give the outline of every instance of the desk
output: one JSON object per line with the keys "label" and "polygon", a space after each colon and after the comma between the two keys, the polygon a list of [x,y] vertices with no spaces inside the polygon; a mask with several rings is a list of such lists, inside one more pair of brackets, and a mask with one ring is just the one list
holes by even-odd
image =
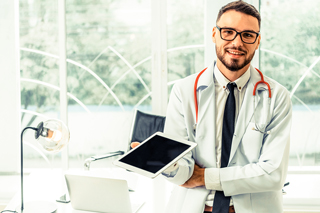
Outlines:
{"label": "desk", "polygon": [[[74,210],[71,205],[71,203],[60,203],[55,201],[66,189],[63,173],[61,170],[55,169],[52,170],[48,169],[42,169],[31,173],[29,176],[24,176],[24,202],[40,200],[43,200],[55,202],[58,208],[56,213],[90,213],[87,211]],[[129,187],[135,190],[130,196],[133,202],[137,199],[145,201],[144,205],[139,209],[138,213],[147,213],[154,212],[153,196],[153,187],[155,180],[157,183],[165,181],[160,177],[153,180],[131,172],[128,172],[122,169],[116,168],[118,169],[112,169],[85,171],[71,171],[72,173],[81,174],[88,174],[106,177],[123,179],[127,180]],[[20,192],[19,191],[9,203],[5,209],[8,210],[15,210],[16,207],[21,204]]]}
{"label": "desk", "polygon": [[[63,175],[61,170],[42,169],[31,173],[31,175],[25,177],[25,191],[24,196],[25,202],[37,200],[48,200],[56,203],[58,208],[56,213],[90,213],[84,211],[74,210],[70,203],[66,204],[55,202],[55,200],[63,193],[61,192],[67,188],[61,183],[64,183]],[[129,173],[121,169],[115,168],[117,169],[92,169],[89,173],[95,174],[108,177],[114,175],[114,178],[128,179],[128,185],[136,190],[134,197],[145,201],[145,203],[137,213],[154,213],[158,212],[163,213],[163,206],[166,204],[159,203],[158,199],[156,204],[161,206],[155,209],[155,204],[153,203],[154,193],[162,190],[163,191],[167,188],[165,194],[166,203],[169,197],[169,192],[172,188],[172,185],[167,185],[168,182],[160,178],[160,177],[153,180],[133,173]],[[319,204],[318,200],[315,200],[308,203],[308,210],[304,207],[292,205],[292,203],[287,203],[284,201],[285,208],[284,213],[305,213],[307,212],[320,213],[319,208],[311,206]],[[17,193],[7,206],[5,210],[14,210],[21,203],[20,198],[20,193]],[[289,193],[283,198],[288,198],[292,194],[291,190],[295,190],[294,185],[298,180],[287,179],[292,182],[285,190]],[[46,184],[43,180],[47,180],[51,183],[50,185]],[[304,210],[297,211],[302,208]],[[79,170],[75,172],[80,172],[80,168]]]}

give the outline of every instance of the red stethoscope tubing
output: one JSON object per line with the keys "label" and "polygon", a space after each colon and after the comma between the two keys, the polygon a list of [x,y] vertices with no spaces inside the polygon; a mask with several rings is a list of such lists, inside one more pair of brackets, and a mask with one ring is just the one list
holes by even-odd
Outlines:
{"label": "red stethoscope tubing", "polygon": [[253,94],[254,97],[255,95],[257,86],[259,85],[257,84],[263,83],[263,84],[267,85],[269,93],[269,98],[271,98],[271,89],[269,84],[265,81],[264,82],[264,77],[262,73],[259,69],[255,68],[258,72],[260,74],[261,80],[256,83],[254,87]]}
{"label": "red stethoscope tubing", "polygon": [[[198,110],[197,93],[197,87],[198,81],[200,77],[207,68],[206,68],[200,72],[197,76],[194,85],[194,99],[195,103],[196,119],[196,123],[198,123]],[[269,94],[269,98],[271,98],[271,89],[269,84],[265,81],[264,82],[264,77],[262,73],[259,69],[255,68],[258,72],[260,74],[261,80],[256,83],[253,90],[253,96],[255,96],[256,92],[257,86],[262,83],[266,85],[267,85]]]}
{"label": "red stethoscope tubing", "polygon": [[197,94],[197,84],[200,77],[207,68],[204,69],[197,75],[194,86],[194,99],[195,103],[196,117],[196,123],[198,123],[198,109]]}

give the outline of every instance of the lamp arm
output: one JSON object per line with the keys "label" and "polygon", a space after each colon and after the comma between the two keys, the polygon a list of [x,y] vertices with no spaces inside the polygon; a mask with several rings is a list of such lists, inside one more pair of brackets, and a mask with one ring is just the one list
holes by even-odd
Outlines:
{"label": "lamp arm", "polygon": [[115,156],[119,155],[123,155],[124,153],[124,151],[113,151],[115,152],[110,152],[105,155],[99,156],[93,156],[92,159],[93,157],[95,161],[98,160],[99,160]]}
{"label": "lamp arm", "polygon": [[93,156],[86,159],[84,165],[84,169],[89,171],[90,167],[91,162],[107,158],[115,156],[122,155],[126,152],[123,151],[117,151],[113,152],[110,152],[105,155],[99,156]]}
{"label": "lamp arm", "polygon": [[20,155],[21,171],[20,169],[21,177],[21,212],[22,212],[24,208],[23,191],[23,136],[24,132],[28,129],[32,129],[36,131],[39,129],[32,127],[27,127],[23,129],[21,133],[21,142],[20,147],[21,145]]}

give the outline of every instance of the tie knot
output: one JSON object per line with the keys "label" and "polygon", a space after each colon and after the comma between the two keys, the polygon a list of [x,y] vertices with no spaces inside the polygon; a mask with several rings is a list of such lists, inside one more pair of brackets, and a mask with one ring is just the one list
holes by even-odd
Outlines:
{"label": "tie knot", "polygon": [[233,94],[234,92],[234,87],[238,86],[235,84],[237,83],[232,82],[227,84],[227,88],[229,89],[229,92]]}

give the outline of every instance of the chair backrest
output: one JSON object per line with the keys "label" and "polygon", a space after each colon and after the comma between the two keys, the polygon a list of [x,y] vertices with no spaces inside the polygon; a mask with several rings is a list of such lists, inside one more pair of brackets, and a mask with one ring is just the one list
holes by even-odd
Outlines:
{"label": "chair backrest", "polygon": [[163,132],[166,117],[164,116],[156,115],[142,112],[138,110],[136,110],[133,121],[129,142],[142,142],[153,134],[158,131]]}

